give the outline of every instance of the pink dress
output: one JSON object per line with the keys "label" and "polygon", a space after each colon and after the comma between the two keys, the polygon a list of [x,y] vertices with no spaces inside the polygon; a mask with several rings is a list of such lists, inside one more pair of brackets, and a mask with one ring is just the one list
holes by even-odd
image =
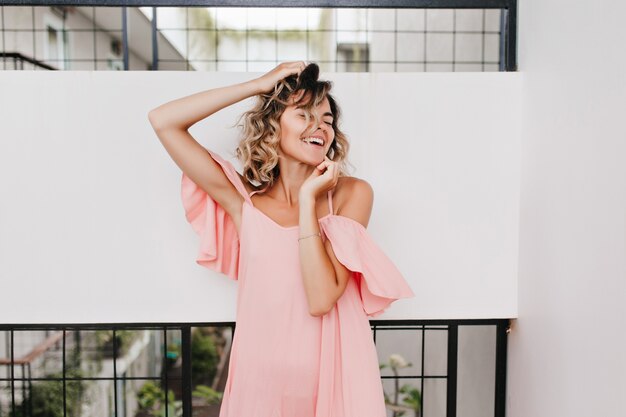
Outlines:
{"label": "pink dress", "polygon": [[236,323],[226,385],[219,417],[386,417],[386,412],[377,354],[368,318],[380,315],[394,300],[415,296],[397,268],[374,242],[363,225],[347,217],[332,213],[332,192],[328,192],[329,214],[318,220],[323,239],[329,239],[338,260],[353,272],[344,293],[330,312],[320,317],[310,316],[300,269],[298,248],[299,226],[283,227],[253,206],[250,196],[233,165],[214,152],[208,151],[244,198],[240,237],[231,218],[222,207],[183,173],[182,180],[182,200],[187,219],[201,240],[196,263],[222,273],[238,282]]}

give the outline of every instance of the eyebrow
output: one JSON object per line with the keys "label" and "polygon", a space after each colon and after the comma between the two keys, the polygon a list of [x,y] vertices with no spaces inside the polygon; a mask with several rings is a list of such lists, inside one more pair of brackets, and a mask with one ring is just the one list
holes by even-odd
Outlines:
{"label": "eyebrow", "polygon": [[[322,117],[327,116],[329,116],[333,118],[334,120],[334,115],[330,112],[325,112]],[[300,109],[304,106],[296,106],[296,109]]]}

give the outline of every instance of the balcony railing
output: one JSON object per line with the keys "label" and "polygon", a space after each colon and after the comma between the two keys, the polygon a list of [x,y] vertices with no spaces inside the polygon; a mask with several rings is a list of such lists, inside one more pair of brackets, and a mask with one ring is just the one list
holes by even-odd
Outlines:
{"label": "balcony railing", "polygon": [[[18,33],[31,32],[32,45],[27,45],[33,62],[46,62],[51,68],[87,70],[131,70],[262,71],[272,69],[279,61],[292,60],[289,48],[295,47],[306,60],[318,63],[322,71],[351,71],[362,72],[385,71],[491,71],[516,71],[517,0],[417,0],[317,2],[289,1],[163,1],[158,2],[113,0],[107,1],[107,7],[98,7],[103,3],[92,0],[39,1],[31,0],[7,0],[1,4],[19,6],[55,6],[56,26],[49,22],[43,30],[35,26],[35,7],[31,9],[32,19],[34,27],[14,27],[6,21],[0,29],[5,39]],[[322,16],[312,25],[309,14],[300,26],[287,28],[261,28],[223,23],[216,17],[219,10],[228,7],[298,8],[309,13],[314,11]],[[70,51],[69,35],[81,38],[84,51]],[[165,11],[178,13],[180,22],[173,24],[160,18]],[[70,17],[83,7],[80,28],[72,27]],[[337,19],[338,12],[352,9],[352,19]],[[404,17],[407,13],[420,10],[425,12],[422,17]],[[380,8],[394,13],[388,16],[374,15]],[[481,13],[471,17],[460,15],[470,9]],[[261,49],[269,51],[261,57],[250,55]],[[6,62],[2,69],[17,69]],[[430,16],[434,11],[447,12],[438,16]],[[133,24],[132,38],[128,29],[130,20]],[[496,26],[490,23],[496,15],[499,21]],[[48,57],[37,56],[48,48]],[[86,39],[92,40],[93,45],[87,46]],[[498,15],[486,14],[495,10]],[[236,47],[226,47],[232,42]]]}
{"label": "balcony railing", "polygon": [[[176,324],[110,324],[0,325],[0,417],[105,415],[142,417],[155,413],[168,416],[217,416],[227,377],[230,346],[236,328],[234,323]],[[482,416],[504,417],[506,369],[506,338],[509,320],[490,320],[428,321],[409,320],[397,321],[371,320],[372,336],[377,347],[381,369],[381,381],[388,401],[387,408],[390,416],[400,411],[424,417],[443,415],[453,417],[464,407],[463,401],[459,402],[458,392],[474,389],[467,384],[483,383],[482,392],[492,393],[493,408]],[[481,365],[476,365],[477,356],[471,352],[494,352],[484,357]],[[427,403],[444,397],[445,405]],[[485,369],[492,370],[485,378]]]}

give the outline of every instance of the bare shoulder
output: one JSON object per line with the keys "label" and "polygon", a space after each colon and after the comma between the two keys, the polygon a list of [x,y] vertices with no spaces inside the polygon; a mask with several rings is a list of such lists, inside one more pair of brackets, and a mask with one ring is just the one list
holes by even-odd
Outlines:
{"label": "bare shoulder", "polygon": [[373,189],[369,183],[365,180],[357,177],[346,176],[338,177],[338,181],[333,194],[336,207],[336,214],[350,218],[360,223],[365,227],[368,225],[373,205],[373,200],[374,196]]}
{"label": "bare shoulder", "polygon": [[[339,199],[348,199],[351,197],[365,196],[366,198],[369,193],[373,197],[373,189],[369,183],[365,179],[349,176],[340,176],[334,191],[334,194]],[[352,195],[356,193],[357,195]]]}

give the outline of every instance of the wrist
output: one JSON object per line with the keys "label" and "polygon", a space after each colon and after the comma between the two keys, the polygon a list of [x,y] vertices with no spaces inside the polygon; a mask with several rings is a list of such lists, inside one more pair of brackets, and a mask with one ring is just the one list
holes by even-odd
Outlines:
{"label": "wrist", "polygon": [[253,95],[258,95],[263,93],[264,92],[260,84],[259,79],[260,78],[254,78],[256,79],[249,80],[248,83],[252,88],[253,90]]}
{"label": "wrist", "polygon": [[303,209],[307,209],[314,208],[316,200],[314,196],[303,194],[299,196],[299,206],[301,210]]}

